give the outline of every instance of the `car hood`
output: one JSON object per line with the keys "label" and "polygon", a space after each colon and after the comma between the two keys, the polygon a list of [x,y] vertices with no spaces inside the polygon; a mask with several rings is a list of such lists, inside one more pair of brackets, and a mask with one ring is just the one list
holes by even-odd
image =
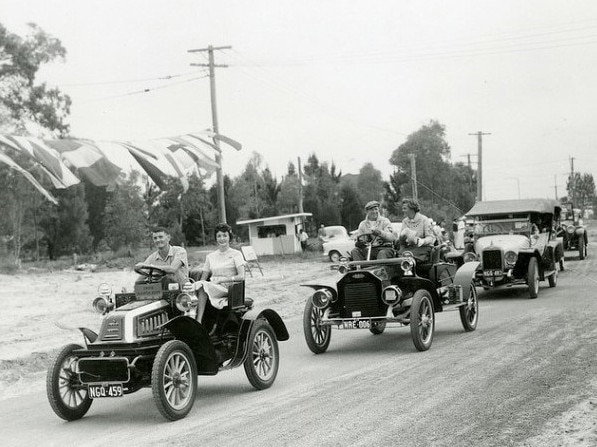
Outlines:
{"label": "car hood", "polygon": [[486,248],[492,245],[503,250],[504,252],[509,250],[517,252],[521,249],[530,247],[530,242],[528,237],[521,235],[493,235],[491,236],[485,236],[478,239],[475,244],[475,253],[481,253]]}

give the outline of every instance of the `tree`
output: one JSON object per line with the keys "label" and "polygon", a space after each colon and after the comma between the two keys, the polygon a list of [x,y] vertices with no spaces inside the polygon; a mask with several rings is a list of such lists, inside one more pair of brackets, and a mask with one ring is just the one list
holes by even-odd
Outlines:
{"label": "tree", "polygon": [[121,184],[117,185],[109,195],[106,205],[103,222],[105,229],[105,240],[109,247],[115,251],[123,247],[131,248],[137,246],[146,238],[148,231],[148,225],[147,216],[139,182],[139,172],[133,171]]}
{"label": "tree", "polygon": [[35,84],[36,75],[42,65],[57,60],[64,60],[66,52],[60,41],[45,32],[35,24],[29,24],[30,33],[24,38],[10,32],[0,23],[0,60],[4,62],[0,66],[0,103],[9,114],[15,130],[24,129],[27,123],[35,123],[43,129],[56,132],[62,136],[67,135],[69,127],[65,120],[70,112],[71,98],[56,88],[48,88],[46,84]]}
{"label": "tree", "polygon": [[374,167],[372,163],[367,163],[360,169],[357,181],[357,188],[360,200],[364,204],[372,200],[381,201],[383,197],[384,187],[381,172]]}
{"label": "tree", "polygon": [[585,207],[592,204],[596,198],[596,189],[593,174],[576,172],[573,176],[569,174],[567,181],[567,186],[568,196],[574,201],[573,205],[581,209],[581,215],[584,215]]}
{"label": "tree", "polygon": [[291,161],[288,165],[288,171],[286,176],[282,180],[280,184],[280,191],[278,195],[278,207],[280,212],[288,214],[299,212],[299,178],[294,165]]}
{"label": "tree", "polygon": [[[59,40],[46,33],[36,25],[30,24],[30,33],[24,38],[9,32],[4,26],[0,24],[0,131],[13,134],[24,134],[29,127],[37,127],[36,133],[43,137],[53,133],[62,137],[68,133],[68,126],[65,122],[71,103],[70,98],[56,89],[50,89],[44,84],[35,84],[35,77],[42,65],[57,60],[63,59],[66,53]],[[11,241],[15,263],[20,264],[21,248],[29,243],[31,234],[39,254],[38,219],[40,215],[37,209],[42,201],[37,192],[19,175],[3,166],[0,170],[0,178],[6,183],[0,189],[0,202],[4,211],[0,217],[0,221],[4,238]],[[47,180],[30,160],[21,159],[17,155],[19,165],[34,175],[41,184],[48,187]]]}
{"label": "tree", "polygon": [[330,169],[327,163],[320,164],[317,155],[313,154],[309,156],[307,163],[304,168],[306,184],[304,191],[304,205],[305,211],[313,213],[314,222],[329,225],[337,224],[340,220],[339,197],[340,192],[339,187],[341,172],[336,173],[336,168],[333,162]]}
{"label": "tree", "polygon": [[341,199],[340,201],[341,205],[340,212],[342,225],[346,227],[349,231],[357,228],[360,222],[364,218],[363,203],[359,197],[359,193],[355,187],[351,182],[343,182],[341,188],[340,195]]}

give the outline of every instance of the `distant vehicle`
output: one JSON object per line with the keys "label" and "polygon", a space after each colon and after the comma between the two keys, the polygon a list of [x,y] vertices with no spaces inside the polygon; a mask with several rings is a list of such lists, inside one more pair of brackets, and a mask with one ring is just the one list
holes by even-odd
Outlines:
{"label": "distant vehicle", "polygon": [[578,250],[579,254],[579,259],[583,260],[587,255],[588,234],[580,216],[581,210],[574,208],[572,203],[566,203],[561,205],[563,206],[561,222],[556,231],[558,237],[563,237],[563,246],[564,250]]}
{"label": "distant vehicle", "polygon": [[477,261],[481,263],[475,275],[476,283],[486,289],[502,285],[527,285],[530,298],[537,298],[539,289],[539,281],[547,280],[551,288],[557,285],[558,264],[560,270],[564,270],[564,252],[561,239],[555,237],[554,224],[559,221],[561,209],[559,202],[547,199],[526,199],[523,200],[478,201],[466,215],[474,219],[473,241],[474,252],[465,253],[465,261]]}
{"label": "distant vehicle", "polygon": [[[329,240],[323,243],[323,255],[329,258],[330,262],[338,263],[342,257],[349,257],[352,250],[355,246],[357,230],[351,231],[349,236],[348,234],[344,235],[342,230],[337,230],[337,235],[332,236]],[[402,222],[392,223],[393,230],[397,237],[401,232]],[[325,227],[335,229],[340,228],[346,231],[345,227]]]}

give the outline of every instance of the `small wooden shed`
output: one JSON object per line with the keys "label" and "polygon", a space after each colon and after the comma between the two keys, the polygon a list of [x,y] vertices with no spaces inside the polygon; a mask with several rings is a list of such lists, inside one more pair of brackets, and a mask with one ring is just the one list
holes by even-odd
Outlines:
{"label": "small wooden shed", "polygon": [[241,220],[236,222],[237,225],[249,225],[249,232],[250,244],[254,249],[257,255],[268,255],[298,253],[302,251],[300,242],[297,235],[300,229],[306,231],[304,223],[306,218],[312,216],[312,213],[297,213],[250,220]]}

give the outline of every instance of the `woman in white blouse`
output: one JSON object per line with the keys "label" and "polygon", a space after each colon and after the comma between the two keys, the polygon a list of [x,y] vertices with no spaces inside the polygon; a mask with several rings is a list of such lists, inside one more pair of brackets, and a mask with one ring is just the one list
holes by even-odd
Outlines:
{"label": "woman in white blouse", "polygon": [[[245,272],[245,261],[241,252],[237,250],[230,248],[230,240],[232,236],[232,229],[227,223],[220,223],[215,228],[214,232],[218,249],[207,255],[200,280],[194,283],[195,288],[198,292],[197,320],[201,322],[207,301],[207,298],[216,309],[222,309],[228,302],[227,295],[229,286],[232,282],[244,280]],[[210,281],[208,280],[211,273]]]}

